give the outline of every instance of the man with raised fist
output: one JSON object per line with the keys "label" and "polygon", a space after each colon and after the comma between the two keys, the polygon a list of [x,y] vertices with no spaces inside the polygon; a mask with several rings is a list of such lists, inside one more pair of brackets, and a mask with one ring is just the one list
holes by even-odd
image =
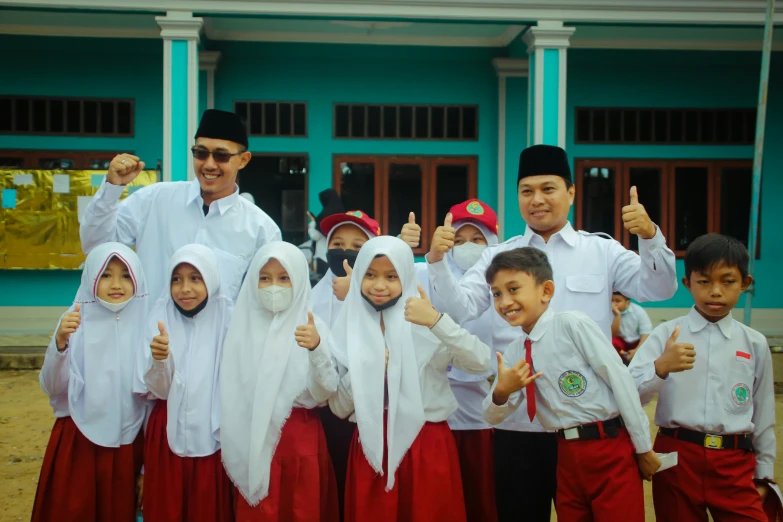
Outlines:
{"label": "man with raised fist", "polygon": [[280,229],[269,216],[245,198],[240,198],[236,181],[238,173],[251,160],[246,130],[237,114],[212,109],[205,111],[195,136],[195,146],[191,149],[196,179],[186,182],[160,182],[140,189],[120,203],[120,197],[128,184],[136,178],[146,165],[139,157],[129,154],[119,154],[111,162],[104,182],[86,209],[79,226],[83,252],[88,253],[98,244],[114,241],[135,247],[145,269],[151,295],[158,296],[168,283],[166,276],[168,260],[177,249],[191,243],[203,244],[213,249],[219,259],[222,281],[229,296],[236,299],[246,269],[255,252],[266,243],[281,239]]}

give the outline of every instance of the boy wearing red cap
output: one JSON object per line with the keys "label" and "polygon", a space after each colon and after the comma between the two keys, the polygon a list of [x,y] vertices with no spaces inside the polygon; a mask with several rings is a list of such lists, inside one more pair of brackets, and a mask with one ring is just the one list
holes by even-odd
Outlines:
{"label": "boy wearing red cap", "polygon": [[[446,253],[455,246],[452,223],[447,222],[436,230],[427,258],[432,300],[435,306],[461,323],[478,317],[493,305],[484,273],[494,256],[502,252],[531,245],[545,252],[553,268],[555,285],[559,290],[550,302],[554,312],[581,311],[597,322],[607,339],[611,338],[612,313],[608,305],[614,289],[640,302],[670,299],[677,288],[675,259],[662,234],[639,202],[636,187],[631,187],[629,204],[623,208],[622,218],[626,230],[639,236],[639,254],[625,249],[619,242],[598,235],[574,230],[567,219],[575,196],[569,161],[563,148],[546,145],[535,145],[522,151],[519,164],[518,193],[520,212],[527,225],[525,233],[484,251],[479,261],[459,279],[451,271],[449,263],[443,263]],[[504,421],[495,432],[496,494],[499,520],[518,520],[520,505],[524,505],[526,521],[550,521],[551,504],[556,490],[557,441],[555,434],[546,431],[536,419],[532,422],[518,412]],[[505,326],[512,336],[520,337],[521,331]],[[493,342],[493,347],[499,351],[500,345]],[[525,411],[524,404],[518,410]]]}
{"label": "boy wearing red cap", "polygon": [[[484,418],[482,404],[490,389],[488,378],[492,372],[482,375],[469,374],[452,367],[448,372],[450,388],[457,400],[458,408],[447,420],[457,442],[468,522],[492,522],[497,521],[492,430]],[[454,239],[455,247],[445,255],[453,274],[458,278],[473,266],[487,248],[498,244],[498,221],[495,211],[487,204],[475,198],[453,205],[445,219],[450,220],[455,231]],[[463,322],[461,326],[490,347],[495,343],[503,347],[511,342],[512,338],[499,340],[494,338],[493,331],[508,332],[497,328],[505,323],[491,308],[474,320]],[[419,227],[410,222],[404,226],[400,238],[413,246],[419,243]],[[416,263],[417,278],[424,289],[429,293],[428,263]]]}
{"label": "boy wearing red cap", "polygon": [[[366,241],[381,234],[379,223],[362,210],[349,210],[349,212],[332,214],[322,218],[320,222],[320,230],[326,238],[327,248],[326,258],[330,268],[312,291],[313,313],[322,319],[331,327],[338,314],[350,286],[351,272],[360,248]],[[333,414],[328,406],[320,409],[320,414],[326,438],[327,446],[332,462],[336,477],[341,517],[342,518],[347,467],[351,441],[355,428],[354,424]]]}

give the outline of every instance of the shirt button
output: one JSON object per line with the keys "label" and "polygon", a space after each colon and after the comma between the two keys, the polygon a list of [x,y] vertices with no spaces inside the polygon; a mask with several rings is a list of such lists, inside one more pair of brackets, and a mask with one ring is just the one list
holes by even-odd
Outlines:
{"label": "shirt button", "polygon": [[588,288],[588,284],[587,286],[586,284],[582,286],[583,290],[587,290]]}

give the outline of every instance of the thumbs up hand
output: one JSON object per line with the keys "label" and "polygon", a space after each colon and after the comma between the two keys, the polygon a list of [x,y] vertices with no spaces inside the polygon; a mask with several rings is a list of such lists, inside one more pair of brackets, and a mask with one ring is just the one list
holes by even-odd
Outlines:
{"label": "thumbs up hand", "polygon": [[454,247],[454,241],[456,232],[452,225],[452,214],[448,213],[445,219],[443,226],[438,227],[435,232],[427,259],[428,263],[434,263],[442,261],[446,253]]}
{"label": "thumbs up hand", "polygon": [[433,307],[426,293],[421,285],[418,285],[419,297],[412,297],[406,300],[405,307],[405,319],[411,323],[432,328],[436,324],[440,317],[440,313]]}
{"label": "thumbs up hand", "polygon": [[541,376],[543,373],[539,372],[531,376],[531,370],[530,366],[525,359],[520,359],[515,365],[510,368],[505,367],[502,354],[496,351],[498,366],[497,383],[493,392],[493,402],[497,405],[502,405],[506,403],[511,394],[523,389]]}
{"label": "thumbs up hand", "polygon": [[412,248],[416,248],[419,246],[421,237],[421,227],[416,222],[414,212],[410,212],[408,222],[403,227],[400,236],[401,239]]}
{"label": "thumbs up hand", "polygon": [[159,335],[154,337],[150,346],[151,348],[153,359],[160,361],[166,360],[168,357],[169,347],[168,349],[169,342],[169,338],[164,326],[163,321],[158,321]]}
{"label": "thumbs up hand", "polygon": [[320,343],[320,337],[316,328],[312,312],[308,312],[308,320],[307,324],[298,326],[295,332],[295,337],[298,345],[311,351],[318,347]]}
{"label": "thumbs up hand", "polygon": [[680,333],[680,327],[677,326],[666,343],[663,353],[655,362],[656,373],[661,379],[665,379],[669,374],[689,370],[694,367],[696,354],[694,345],[686,343],[677,343],[677,339]]}
{"label": "thumbs up hand", "polygon": [[634,185],[630,190],[630,203],[622,208],[622,218],[625,229],[643,239],[652,239],[655,235],[657,231],[657,227],[652,221],[643,205],[639,203],[637,189]]}
{"label": "thumbs up hand", "polygon": [[80,305],[78,302],[75,307],[74,311],[67,313],[62,317],[55,336],[55,340],[58,351],[64,351],[66,348],[70,337],[78,328],[81,322]]}
{"label": "thumbs up hand", "polygon": [[344,301],[350,288],[350,283],[352,275],[352,269],[347,260],[344,260],[343,265],[346,272],[346,276],[340,277],[335,276],[332,283],[333,289],[333,293],[338,300]]}

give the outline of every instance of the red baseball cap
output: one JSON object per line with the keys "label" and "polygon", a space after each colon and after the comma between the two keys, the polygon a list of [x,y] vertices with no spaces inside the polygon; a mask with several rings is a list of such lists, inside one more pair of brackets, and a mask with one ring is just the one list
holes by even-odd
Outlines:
{"label": "red baseball cap", "polygon": [[367,230],[375,236],[381,236],[381,229],[378,222],[361,210],[351,210],[345,213],[333,214],[323,219],[320,226],[322,233],[328,237],[333,228],[338,225],[347,222],[352,222]]}
{"label": "red baseball cap", "polygon": [[452,223],[465,220],[479,222],[497,235],[499,228],[496,212],[490,206],[475,198],[455,205],[449,210],[452,215]]}

